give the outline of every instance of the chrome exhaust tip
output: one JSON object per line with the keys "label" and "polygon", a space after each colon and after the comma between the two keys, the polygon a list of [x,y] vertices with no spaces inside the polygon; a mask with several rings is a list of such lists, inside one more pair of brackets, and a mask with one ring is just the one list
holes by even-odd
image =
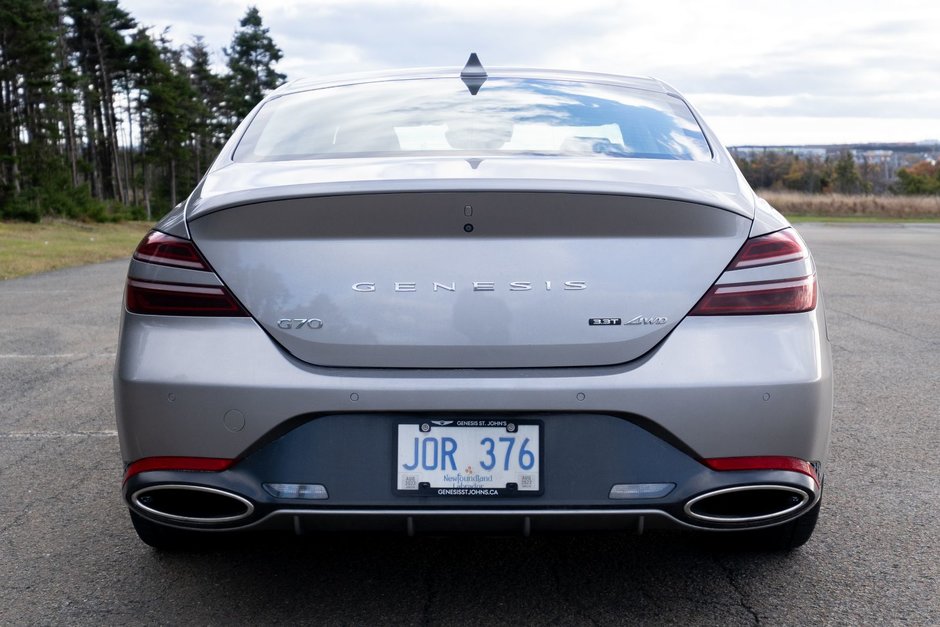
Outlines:
{"label": "chrome exhaust tip", "polygon": [[686,503],[684,511],[691,518],[712,523],[756,523],[786,516],[797,512],[815,499],[815,495],[807,490],[783,485],[752,485],[727,488],[713,491],[697,496]]}
{"label": "chrome exhaust tip", "polygon": [[234,522],[248,517],[253,513],[254,507],[252,503],[239,495],[214,488],[201,486],[178,484],[166,484],[147,487],[137,491],[131,497],[131,503],[142,512],[158,517],[184,523],[201,524]]}

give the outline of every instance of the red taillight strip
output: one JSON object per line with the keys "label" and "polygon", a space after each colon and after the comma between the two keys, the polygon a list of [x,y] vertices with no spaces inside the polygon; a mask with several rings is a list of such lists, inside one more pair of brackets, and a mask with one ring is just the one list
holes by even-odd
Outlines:
{"label": "red taillight strip", "polygon": [[225,316],[242,317],[248,315],[226,288],[173,283],[164,283],[127,279],[126,304],[128,311],[134,313],[156,315],[212,316]]}
{"label": "red taillight strip", "polygon": [[747,283],[716,284],[707,292],[689,314],[694,316],[799,313],[815,309],[817,302],[817,284],[815,275],[798,278]]}
{"label": "red taillight strip", "polygon": [[183,284],[167,283],[158,283],[133,279],[129,279],[128,284],[135,288],[169,292],[205,295],[223,296],[225,293],[222,288]]}
{"label": "red taillight strip", "polygon": [[799,237],[791,227],[780,231],[748,239],[727,269],[733,270],[784,263],[803,259],[808,256],[808,252]]}
{"label": "red taillight strip", "polygon": [[173,236],[157,231],[151,231],[144,238],[138,246],[134,254],[134,258],[145,262],[204,271],[210,271],[209,267],[203,259],[191,241]]}
{"label": "red taillight strip", "polygon": [[150,255],[138,252],[134,254],[134,258],[141,261],[176,267],[181,267],[191,269],[206,270],[205,264],[200,261],[191,261],[180,259],[174,259],[171,264],[166,256]]}
{"label": "red taillight strip", "polygon": [[742,260],[735,263],[731,269],[738,269],[782,263],[804,259],[807,255],[803,252],[799,252],[785,255],[778,255],[771,258],[765,259]]}
{"label": "red taillight strip", "polygon": [[795,457],[777,456],[755,456],[751,457],[732,457],[703,459],[702,463],[713,470],[720,471],[772,470],[782,470],[798,472],[811,477],[818,486],[819,482],[816,470],[809,462]]}
{"label": "red taillight strip", "polygon": [[764,281],[745,283],[735,283],[719,284],[715,286],[714,293],[720,295],[765,291],[769,289],[782,290],[808,286],[813,283],[815,276],[799,277],[801,278],[769,281]]}
{"label": "red taillight strip", "polygon": [[235,460],[231,459],[194,457],[148,457],[133,462],[127,466],[124,477],[124,482],[142,472],[158,470],[192,471],[201,472],[217,472],[225,470],[232,466]]}

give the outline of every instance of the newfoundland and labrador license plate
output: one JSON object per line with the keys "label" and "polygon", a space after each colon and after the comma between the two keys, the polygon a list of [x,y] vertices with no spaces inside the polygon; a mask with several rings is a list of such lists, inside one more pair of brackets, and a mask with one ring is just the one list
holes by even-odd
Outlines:
{"label": "newfoundland and labrador license plate", "polygon": [[397,493],[404,495],[437,496],[533,496],[541,493],[541,422],[493,419],[472,419],[438,420],[429,419],[397,424]]}

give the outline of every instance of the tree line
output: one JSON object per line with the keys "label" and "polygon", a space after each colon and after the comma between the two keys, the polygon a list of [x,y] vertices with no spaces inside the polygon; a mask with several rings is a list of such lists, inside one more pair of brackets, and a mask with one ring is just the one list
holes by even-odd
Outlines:
{"label": "tree line", "polygon": [[[249,7],[236,27],[230,45],[222,50],[225,70],[215,71],[212,52],[199,35],[183,46],[173,46],[166,31],[157,32],[139,23],[115,0],[0,0],[0,218],[34,220],[50,215],[96,220],[158,217],[181,200],[198,181],[236,125],[262,97],[286,78],[274,68],[282,57],[256,7]],[[825,158],[772,151],[734,154],[740,168],[753,187],[811,192],[940,194],[940,165],[926,161],[888,175],[881,164],[856,161],[851,152]]]}
{"label": "tree line", "polygon": [[156,33],[136,21],[116,0],[0,0],[0,217],[35,221],[48,214],[95,220],[158,217],[184,198],[203,174],[237,124],[264,95],[286,79],[274,69],[282,57],[256,7],[249,7],[235,30],[230,46],[222,50],[226,70],[215,71],[212,52],[199,35],[186,45],[173,46],[166,31]]}
{"label": "tree line", "polygon": [[923,161],[895,170],[883,162],[871,161],[865,158],[857,160],[851,151],[846,150],[836,155],[819,156],[798,154],[791,151],[770,149],[744,152],[732,149],[733,157],[750,185],[756,189],[786,190],[817,194],[830,193],[853,194],[896,194],[909,195],[940,194],[940,166],[935,162]]}

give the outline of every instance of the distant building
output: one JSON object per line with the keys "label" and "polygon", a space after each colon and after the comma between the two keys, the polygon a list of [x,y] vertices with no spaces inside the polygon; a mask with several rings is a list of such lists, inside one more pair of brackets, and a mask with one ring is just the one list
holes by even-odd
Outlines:
{"label": "distant building", "polygon": [[729,148],[732,154],[745,156],[758,153],[775,152],[797,155],[801,157],[813,157],[823,159],[827,156],[828,152],[827,148],[823,147],[809,146],[733,146]]}

